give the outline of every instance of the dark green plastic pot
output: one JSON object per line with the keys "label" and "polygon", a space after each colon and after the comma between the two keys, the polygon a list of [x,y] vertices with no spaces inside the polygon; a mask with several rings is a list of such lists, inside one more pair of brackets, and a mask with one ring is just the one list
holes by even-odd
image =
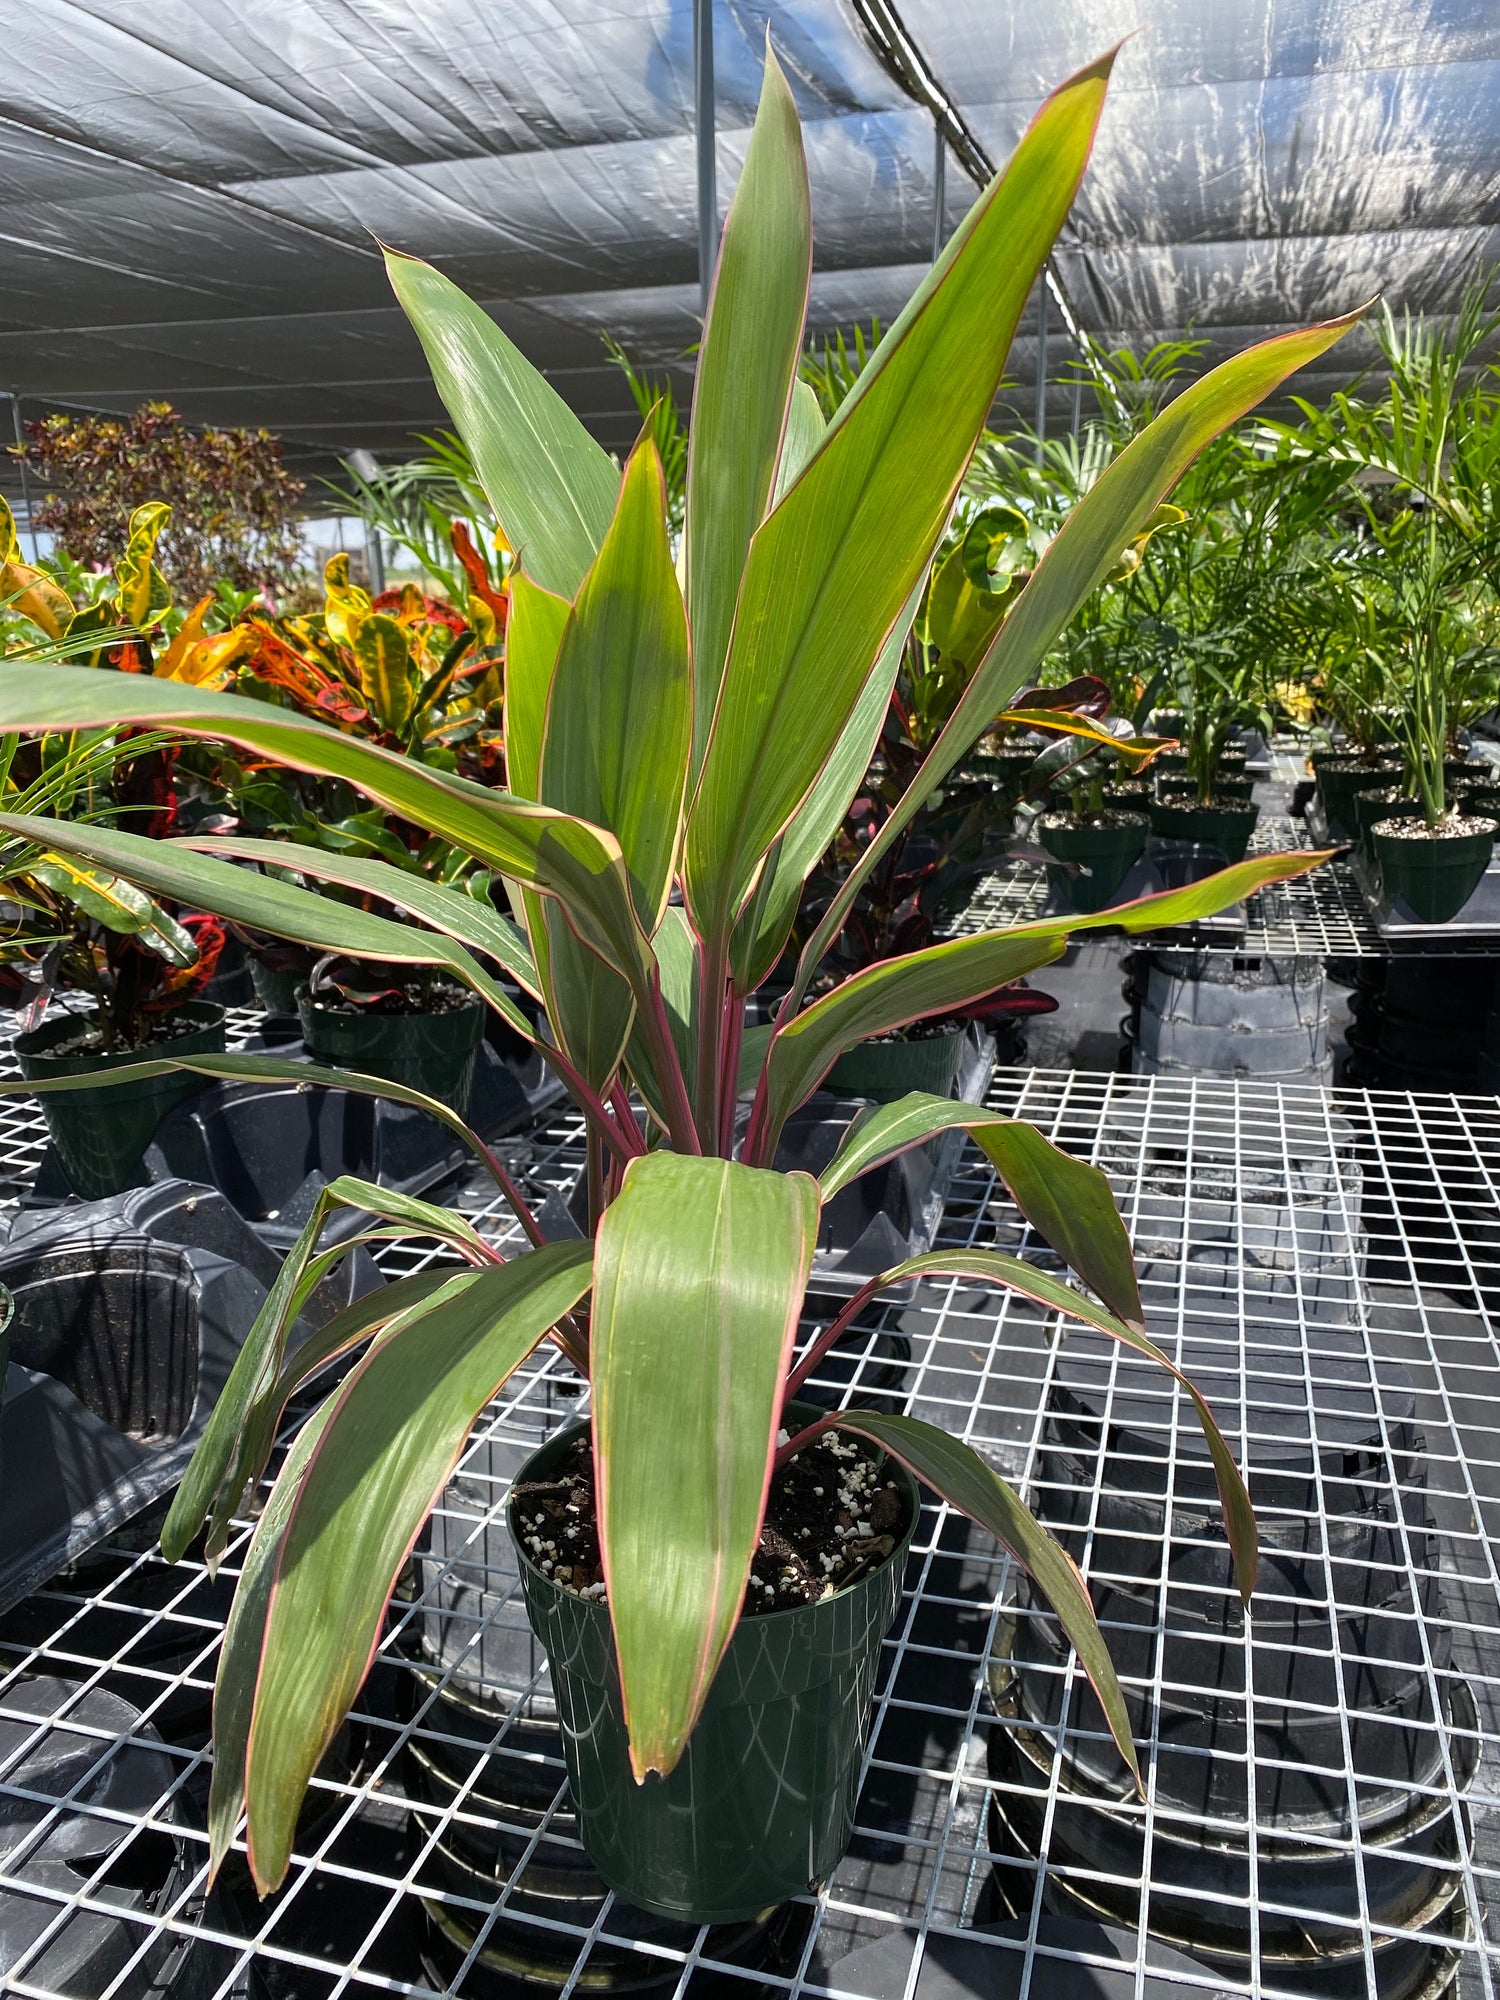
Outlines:
{"label": "dark green plastic pot", "polygon": [[1403,796],[1393,787],[1367,788],[1354,794],[1350,802],[1356,835],[1367,852],[1372,852],[1369,835],[1374,824],[1383,819],[1407,819],[1420,816],[1422,808],[1417,800]]}
{"label": "dark green plastic pot", "polygon": [[1497,821],[1487,820],[1487,831],[1437,838],[1430,837],[1423,831],[1387,831],[1385,823],[1376,823],[1370,836],[1386,897],[1403,902],[1419,921],[1437,924],[1452,920],[1464,908],[1487,870],[1495,842]]}
{"label": "dark green plastic pot", "polygon": [[[528,1617],[549,1659],[570,1787],[586,1850],[603,1880],[626,1900],[658,1915],[692,1923],[735,1923],[816,1886],[830,1876],[851,1838],[863,1745],[882,1641],[894,1617],[920,1501],[914,1481],[891,1461],[905,1494],[909,1521],[895,1551],[880,1567],[823,1603],[747,1618],[737,1626],[682,1759],[670,1775],[637,1785],[631,1774],[608,1608],[551,1582],[526,1556],[515,1520],[508,1521],[520,1561]],[[546,1480],[584,1426],[578,1424],[549,1442],[520,1469],[516,1483]],[[799,1422],[825,1413],[796,1405]]]}
{"label": "dark green plastic pot", "polygon": [[1201,846],[1217,848],[1231,864],[1243,859],[1259,816],[1259,807],[1253,804],[1202,807],[1168,801],[1157,801],[1150,808],[1151,831],[1160,838],[1190,842]]}
{"label": "dark green plastic pot", "polygon": [[1402,775],[1401,766],[1392,764],[1371,765],[1354,759],[1330,759],[1317,764],[1318,787],[1329,832],[1353,839],[1356,832],[1351,801],[1358,791],[1374,787],[1387,787],[1399,783]]}
{"label": "dark green plastic pot", "polygon": [[1017,795],[1039,752],[1035,750],[1007,749],[983,760],[984,774],[993,778],[998,790],[1007,796]]}
{"label": "dark green plastic pot", "polygon": [[297,1002],[305,1046],[313,1059],[331,1066],[380,1077],[434,1097],[462,1114],[467,1108],[476,1055],[484,1024],[483,1008],[477,1001],[447,1012],[424,1014],[386,1014],[321,1006],[303,992]]}
{"label": "dark green plastic pot", "polygon": [[840,1056],[825,1080],[824,1088],[838,1094],[867,1098],[878,1103],[890,1103],[914,1090],[947,1096],[957,1076],[965,1040],[964,1025],[955,1023],[939,1034],[910,1039],[860,1042]]}
{"label": "dark green plastic pot", "polygon": [[[43,1094],[39,1100],[54,1150],[70,1186],[85,1200],[99,1200],[129,1187],[164,1115],[206,1086],[204,1077],[187,1074],[170,1074],[118,1086]],[[212,1002],[186,1001],[171,1016],[201,1024],[191,1032],[143,1050],[105,1056],[52,1056],[51,1049],[75,1037],[90,1015],[63,1014],[16,1038],[15,1049],[24,1079],[39,1083],[62,1077],[104,1073],[147,1060],[225,1051],[225,1008]]]}
{"label": "dark green plastic pot", "polygon": [[1075,875],[1062,867],[1048,867],[1049,884],[1070,911],[1079,914],[1091,914],[1108,907],[1143,851],[1151,825],[1145,812],[1119,816],[1123,823],[1099,825],[1061,815],[1045,815],[1036,822],[1041,845],[1060,862],[1078,864],[1090,872]]}

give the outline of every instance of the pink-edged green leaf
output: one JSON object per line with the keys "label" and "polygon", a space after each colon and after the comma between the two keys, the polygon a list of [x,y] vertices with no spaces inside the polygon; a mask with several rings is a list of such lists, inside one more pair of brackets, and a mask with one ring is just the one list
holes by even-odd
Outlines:
{"label": "pink-edged green leaf", "polygon": [[318,1086],[383,1099],[426,1112],[453,1133],[493,1173],[497,1164],[488,1147],[457,1113],[443,1102],[390,1080],[287,1058],[234,1053],[165,1058],[123,1065],[112,1070],[44,1080],[0,1082],[0,1095],[45,1095],[103,1088],[181,1072],[229,1080],[274,1080],[291,1082],[301,1087]]}
{"label": "pink-edged green leaf", "polygon": [[1244,1479],[1206,1399],[1189,1378],[1142,1329],[1100,1309],[1061,1282],[1007,1254],[973,1247],[924,1253],[882,1273],[865,1288],[871,1293],[907,1278],[946,1276],[980,1279],[1023,1294],[1099,1330],[1165,1370],[1190,1396],[1211,1458],[1241,1597],[1247,1604],[1255,1587],[1259,1553],[1258,1526]]}
{"label": "pink-edged green leaf", "polygon": [[507,538],[532,579],[550,591],[572,599],[608,527],[618,483],[616,466],[554,389],[479,306],[447,278],[423,261],[387,250],[386,266],[394,292],[421,340],[438,391],[473,462],[477,478]]}
{"label": "pink-edged green leaf", "polygon": [[778,961],[786,947],[806,879],[829,848],[865,778],[888,711],[905,644],[926,578],[911,593],[882,649],[851,716],[828,761],[788,828],[773,846],[752,895],[735,927],[731,943],[731,965],[737,991],[752,993]]}
{"label": "pink-edged green leaf", "polygon": [[613,835],[588,823],[348,736],[316,720],[257,701],[140,675],[99,673],[83,667],[14,665],[0,679],[0,733],[149,724],[239,745],[294,768],[344,780],[396,815],[434,833],[504,875],[560,900],[579,939],[628,978],[640,997],[651,991],[655,961],[634,912],[623,857]]}
{"label": "pink-edged green leaf", "polygon": [[908,1416],[863,1410],[840,1411],[837,1426],[873,1440],[947,1502],[991,1533],[1034,1581],[1053,1608],[1096,1693],[1117,1746],[1139,1785],[1140,1771],[1122,1691],[1083,1580],[1074,1562],[1027,1508],[1017,1493],[970,1447],[933,1426]]}
{"label": "pink-edged green leaf", "polygon": [[552,679],[571,609],[570,600],[545,591],[529,577],[524,567],[517,567],[510,580],[510,608],[506,630],[505,679],[505,743],[507,784],[515,795],[528,801],[539,801],[541,751]]}
{"label": "pink-edged green leaf", "polygon": [[[656,446],[647,436],[627,462],[613,519],[566,622],[550,686],[539,769],[541,801],[610,830],[622,849],[638,921],[650,936],[665,912],[679,840],[692,730],[692,703],[686,613],[668,542],[664,480]],[[615,1074],[636,1012],[631,987],[578,941],[555,906],[547,912],[548,1015],[567,1054],[595,1090],[604,1090]]]}
{"label": "pink-edged green leaf", "polygon": [[1356,313],[1263,342],[1219,365],[1183,391],[1117,457],[1071,511],[1001,625],[919,773],[843,885],[803,952],[797,977],[802,991],[837,935],[860,890],[925,801],[1020,690],[1036,681],[1048,652],[1076,614],[1113,571],[1123,550],[1149,529],[1167,495],[1206,444],[1245,415],[1292,374],[1340,340],[1362,315]]}
{"label": "pink-edged green leaf", "polygon": [[852,1126],[820,1179],[824,1203],[860,1174],[946,1130],[965,1129],[989,1158],[1017,1206],[1049,1246],[1117,1314],[1139,1332],[1145,1326],[1130,1244],[1105,1174],[1059,1149],[1033,1126],[997,1112],[918,1091],[868,1112]]}
{"label": "pink-edged green leaf", "polygon": [[1149,896],[1091,915],[1062,917],[957,939],[864,969],[796,1016],[773,1037],[765,1069],[765,1113],[755,1157],[771,1158],[785,1118],[814,1090],[843,1051],[863,1039],[970,1004],[1061,956],[1069,938],[1079,931],[1116,928],[1132,933],[1162,931],[1209,917],[1269,883],[1300,876],[1330,858],[1332,850],[1252,857],[1184,888]]}
{"label": "pink-edged green leaf", "polygon": [[976,201],[922,286],[885,336],[805,468],[754,534],[743,573],[722,686],[688,828],[685,877],[687,899],[700,933],[725,940],[767,853],[809,792],[842,735],[903,604],[928,567],[998,387],[1017,320],[1071,202],[1088,157],[1112,58],[1104,58],[1063,85],[1042,106],[1008,167]]}
{"label": "pink-edged green leaf", "polygon": [[785,1377],[816,1238],[817,1184],[807,1175],[763,1172],[724,1160],[659,1152],[632,1161],[598,1231],[591,1326],[595,1464],[601,1541],[634,1773],[669,1772],[680,1758],[737,1621],[762,1519]]}
{"label": "pink-edged green leaf", "polygon": [[571,1310],[591,1284],[591,1243],[555,1243],[476,1273],[461,1292],[374,1343],[333,1397],[330,1413],[297,1481],[272,1575],[244,1763],[248,1850],[252,1874],[263,1895],[284,1879],[305,1788],[367,1674],[391,1591],[424,1520],[441,1494],[477,1415],[559,1318]]}
{"label": "pink-edged green leaf", "polygon": [[700,768],[724,668],[740,582],[752,536],[767,510],[781,448],[803,331],[812,261],[810,193],[795,100],[768,41],[759,104],[736,190],[725,220],[695,377],[687,477],[685,565],[695,664],[693,769]]}
{"label": "pink-edged green leaf", "polygon": [[[182,848],[234,860],[247,860],[375,896],[436,931],[494,959],[525,991],[540,997],[538,975],[526,942],[516,927],[489,904],[416,873],[375,858],[331,851],[290,841],[227,836],[200,836],[171,843],[172,852]],[[504,1016],[515,1027],[514,1012],[526,1039],[535,1039],[529,1023],[518,1008]],[[325,908],[329,899],[317,898]]]}

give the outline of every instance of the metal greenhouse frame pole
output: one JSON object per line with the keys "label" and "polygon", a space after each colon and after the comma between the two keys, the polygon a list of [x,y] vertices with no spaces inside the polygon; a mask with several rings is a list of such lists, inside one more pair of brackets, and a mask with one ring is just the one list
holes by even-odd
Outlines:
{"label": "metal greenhouse frame pole", "polygon": [[693,0],[694,105],[697,179],[698,253],[700,308],[705,319],[717,250],[718,229],[715,150],[715,99],[712,0]]}

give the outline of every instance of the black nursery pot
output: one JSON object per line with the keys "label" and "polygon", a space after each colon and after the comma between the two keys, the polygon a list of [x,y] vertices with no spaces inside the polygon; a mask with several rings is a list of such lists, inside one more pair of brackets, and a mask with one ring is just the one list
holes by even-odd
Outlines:
{"label": "black nursery pot", "polygon": [[[511,1505],[509,1525],[518,1552],[528,1616],[549,1658],[570,1786],[585,1847],[602,1880],[628,1901],[658,1916],[696,1923],[740,1922],[828,1878],[851,1838],[861,1756],[882,1641],[895,1614],[919,1503],[915,1481],[891,1461],[906,1506],[906,1524],[892,1555],[848,1588],[821,1602],[744,1619],[737,1626],[686,1750],[672,1774],[637,1785],[632,1777],[608,1609],[553,1582],[527,1557]],[[579,1425],[548,1442],[522,1468],[516,1484],[545,1480],[586,1427]],[[806,1405],[788,1407],[797,1422],[812,1422],[823,1412]]]}
{"label": "black nursery pot", "polygon": [[1384,892],[1393,901],[1403,901],[1419,921],[1442,924],[1459,915],[1487,870],[1500,824],[1493,818],[1471,821],[1474,830],[1433,836],[1421,825],[1389,820],[1375,823],[1369,835],[1380,870]]}
{"label": "black nursery pot", "polygon": [[1150,809],[1151,832],[1160,837],[1218,849],[1229,864],[1243,860],[1259,816],[1259,807],[1252,804],[1216,804],[1204,807],[1189,803],[1158,801]]}
{"label": "black nursery pot", "polygon": [[1370,831],[1380,820],[1401,820],[1419,817],[1422,809],[1417,799],[1402,796],[1395,786],[1364,789],[1352,796],[1351,805],[1355,833],[1367,851],[1371,851]]}
{"label": "black nursery pot", "polygon": [[915,1090],[942,1096],[950,1094],[962,1060],[966,1031],[963,1023],[953,1023],[938,1034],[859,1042],[840,1056],[827,1077],[825,1088],[838,1094],[866,1098],[877,1103],[890,1103]]}
{"label": "black nursery pot", "polygon": [[1389,763],[1374,765],[1355,758],[1335,757],[1324,760],[1314,757],[1318,788],[1330,834],[1352,837],[1355,831],[1352,802],[1355,795],[1364,789],[1388,787],[1401,781],[1401,766]]}
{"label": "black nursery pot", "polygon": [[[205,1078],[181,1072],[116,1086],[43,1094],[40,1101],[51,1141],[69,1185],[85,1200],[100,1200],[129,1187],[162,1118],[204,1086]],[[14,1045],[24,1079],[34,1082],[107,1072],[152,1059],[225,1052],[225,1008],[213,1002],[185,1001],[169,1018],[194,1025],[189,1031],[145,1049],[109,1055],[53,1054],[53,1049],[74,1039],[92,1016],[67,1013],[17,1037]]]}
{"label": "black nursery pot", "polygon": [[1103,825],[1087,817],[1077,819],[1062,814],[1043,816],[1037,823],[1037,833],[1043,847],[1060,863],[1077,863],[1089,872],[1073,874],[1065,867],[1048,867],[1050,886],[1073,913],[1090,914],[1107,908],[1143,851],[1151,822],[1144,813],[1111,813]]}
{"label": "black nursery pot", "polygon": [[445,1012],[386,1014],[360,1009],[322,1006],[303,992],[297,1003],[307,1052],[320,1063],[385,1079],[433,1097],[462,1114],[467,1106],[478,1047],[484,1027],[484,1011],[477,1000]]}

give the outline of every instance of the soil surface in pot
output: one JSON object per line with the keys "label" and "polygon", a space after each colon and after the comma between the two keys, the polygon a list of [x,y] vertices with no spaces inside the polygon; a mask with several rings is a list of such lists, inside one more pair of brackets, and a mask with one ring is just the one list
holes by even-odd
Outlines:
{"label": "soil surface in pot", "polygon": [[425,988],[417,981],[388,987],[369,1000],[352,1001],[333,988],[321,988],[310,996],[312,1004],[320,1011],[352,1015],[400,1016],[415,1015],[442,1015],[466,1011],[479,1004],[472,993],[461,986],[438,984]]}
{"label": "soil surface in pot", "polygon": [[144,1038],[129,1044],[119,1042],[112,1048],[107,1048],[104,1035],[94,1016],[81,1014],[77,1033],[53,1043],[46,1051],[48,1059],[56,1059],[111,1055],[148,1054],[185,1036],[201,1034],[206,1024],[201,1017],[168,1014],[150,1019]]}
{"label": "soil surface in pot", "polygon": [[1075,815],[1062,811],[1049,813],[1042,816],[1038,824],[1050,828],[1086,827],[1097,828],[1123,828],[1143,824],[1144,815],[1127,807],[1108,808]]}
{"label": "soil surface in pot", "polygon": [[1420,820],[1390,819],[1377,822],[1372,830],[1376,833],[1409,841],[1426,838],[1434,841],[1465,838],[1498,830],[1496,820],[1488,816],[1480,817],[1448,814],[1433,827]]}
{"label": "soil surface in pot", "polygon": [[[745,1616],[784,1610],[821,1600],[858,1579],[890,1555],[907,1524],[901,1490],[884,1455],[861,1438],[834,1430],[824,1432],[773,1476],[766,1515],[742,1609]],[[592,1456],[587,1438],[576,1440],[556,1479],[515,1487],[515,1519],[530,1556],[548,1576],[574,1593],[603,1600],[606,1595],[595,1518]]]}

